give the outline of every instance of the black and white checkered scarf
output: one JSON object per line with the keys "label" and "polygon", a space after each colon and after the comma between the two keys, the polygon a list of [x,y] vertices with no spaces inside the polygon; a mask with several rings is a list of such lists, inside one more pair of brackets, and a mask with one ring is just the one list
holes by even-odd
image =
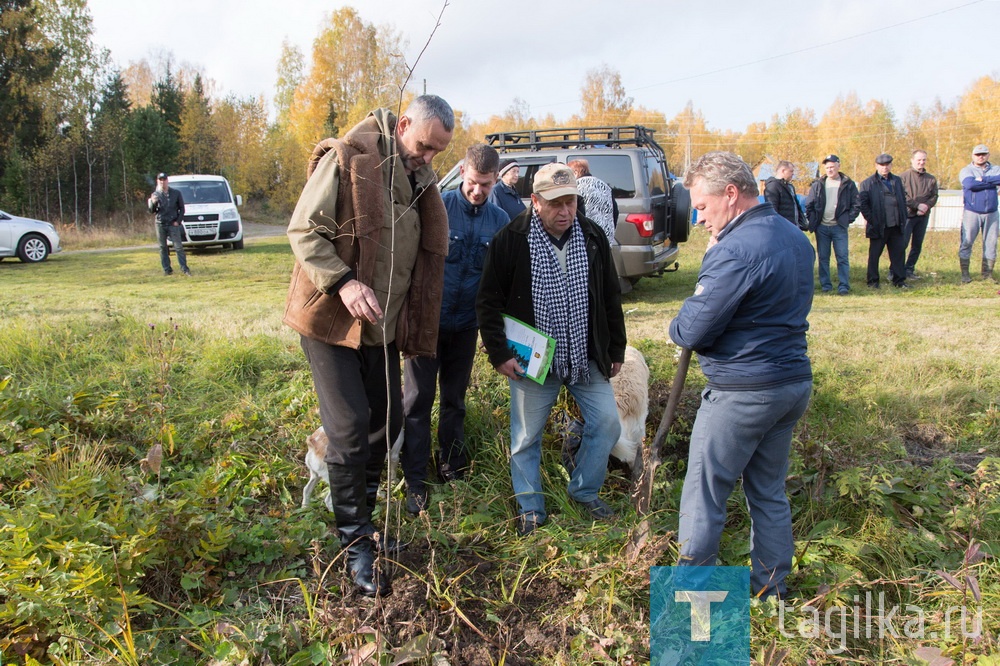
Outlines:
{"label": "black and white checkered scarf", "polygon": [[578,218],[574,220],[566,247],[566,273],[562,269],[556,251],[542,225],[537,212],[533,211],[528,236],[531,260],[533,309],[536,327],[554,338],[557,342],[551,370],[561,379],[570,383],[589,383],[588,342],[588,268],[584,236]]}

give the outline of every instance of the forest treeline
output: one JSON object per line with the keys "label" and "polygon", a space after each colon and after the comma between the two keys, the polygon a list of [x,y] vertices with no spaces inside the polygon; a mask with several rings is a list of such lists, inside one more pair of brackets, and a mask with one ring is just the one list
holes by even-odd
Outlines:
{"label": "forest treeline", "polygon": [[[118,68],[107,51],[93,41],[92,21],[86,0],[0,0],[0,209],[52,221],[83,226],[137,218],[158,171],[221,173],[247,201],[282,215],[292,208],[304,182],[306,160],[317,140],[345,132],[375,106],[402,107],[418,92],[403,54],[406,40],[393,26],[368,24],[350,6],[331,13],[320,27],[308,55],[286,41],[274,70],[275,97],[242,97],[218,92],[226,86],[195,65],[177,63],[169,51]],[[669,120],[662,112],[635,105],[615,68],[605,65],[590,71],[580,87],[580,113],[567,118],[533,115],[527,103],[516,97],[505,110],[484,120],[472,120],[456,108],[458,124],[452,146],[434,162],[441,175],[462,157],[466,147],[493,131],[555,126],[641,124],[654,129],[674,172],[681,175],[692,159],[711,149],[733,150],[754,166],[766,158],[787,159],[799,165],[797,187],[804,192],[815,173],[816,163],[827,153],[839,154],[845,172],[858,180],[873,171],[873,157],[884,151],[905,158],[918,147],[930,152],[929,168],[945,187],[957,187],[957,173],[968,161],[974,144],[1000,145],[1000,80],[988,75],[970,83],[962,97],[950,103],[938,100],[925,109],[913,104],[901,114],[879,100],[862,101],[852,92],[843,93],[821,114],[803,105],[737,131],[712,130],[694,101]]]}

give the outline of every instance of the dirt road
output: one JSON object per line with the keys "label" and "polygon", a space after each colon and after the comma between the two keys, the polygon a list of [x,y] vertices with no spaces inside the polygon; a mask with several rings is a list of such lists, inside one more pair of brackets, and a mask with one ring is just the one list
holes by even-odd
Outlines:
{"label": "dirt road", "polygon": [[[244,237],[244,241],[251,242],[257,238],[262,238],[280,236],[286,235],[286,226],[273,225],[243,221]],[[80,253],[102,253],[125,250],[150,249],[158,249],[156,242],[151,244],[122,247],[97,248],[64,251],[59,254],[64,255]]]}

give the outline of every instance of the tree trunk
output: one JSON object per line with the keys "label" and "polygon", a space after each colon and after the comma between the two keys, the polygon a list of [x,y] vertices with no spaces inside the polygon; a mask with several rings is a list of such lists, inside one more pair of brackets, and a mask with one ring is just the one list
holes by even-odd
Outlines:
{"label": "tree trunk", "polygon": [[61,171],[57,163],[56,171],[57,173],[57,191],[59,206],[59,215],[60,223],[64,222],[63,202],[62,198],[61,179]]}
{"label": "tree trunk", "polygon": [[127,182],[127,176],[126,161],[124,147],[120,147],[120,153],[122,161],[123,177],[123,196],[128,224],[131,232],[134,225],[133,219],[131,202],[128,191]]}
{"label": "tree trunk", "polygon": [[79,230],[79,194],[78,175],[77,162],[75,156],[72,160],[73,168],[73,184],[74,206],[74,224]]}
{"label": "tree trunk", "polygon": [[85,144],[85,157],[88,168],[88,207],[87,216],[88,226],[92,228],[93,224],[92,210],[93,206],[93,160],[91,156],[90,143],[88,140]]}

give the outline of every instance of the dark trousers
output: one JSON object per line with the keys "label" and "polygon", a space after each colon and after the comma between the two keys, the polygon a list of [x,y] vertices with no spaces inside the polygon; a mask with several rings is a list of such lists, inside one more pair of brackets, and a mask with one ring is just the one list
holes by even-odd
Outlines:
{"label": "dark trousers", "polygon": [[890,270],[893,286],[903,285],[906,277],[905,268],[905,252],[906,248],[902,229],[898,226],[893,227],[885,227],[880,238],[869,238],[869,252],[867,270],[867,285],[872,286],[879,285],[880,280],[879,271],[879,262],[883,252],[887,247],[890,263]]}
{"label": "dark trousers", "polygon": [[408,487],[415,490],[423,489],[427,476],[427,468],[431,453],[431,414],[438,382],[441,393],[437,436],[440,448],[439,461],[446,463],[454,470],[464,470],[468,464],[464,440],[465,397],[474,363],[478,329],[474,328],[456,332],[440,331],[436,358],[416,357],[404,361],[404,380],[403,399],[405,419],[404,440],[400,460]]}
{"label": "dark trousers", "polygon": [[334,500],[334,512],[338,527],[369,524],[372,509],[367,496],[374,496],[381,478],[389,443],[395,441],[402,425],[399,354],[394,343],[389,345],[386,353],[381,346],[363,346],[359,349],[327,344],[301,335],[301,345],[309,362],[318,399],[321,420],[329,441],[326,458],[329,469],[331,496]]}
{"label": "dark trousers", "polygon": [[909,246],[909,254],[905,262],[907,274],[915,272],[915,266],[920,256],[928,225],[929,215],[908,217],[904,231],[904,251]]}
{"label": "dark trousers", "polygon": [[177,255],[178,262],[183,272],[188,270],[185,250],[183,246],[183,228],[179,222],[177,225],[166,225],[157,223],[158,242],[160,250],[161,267],[165,273],[172,273],[172,268],[169,256],[169,248],[167,242],[168,236]]}

